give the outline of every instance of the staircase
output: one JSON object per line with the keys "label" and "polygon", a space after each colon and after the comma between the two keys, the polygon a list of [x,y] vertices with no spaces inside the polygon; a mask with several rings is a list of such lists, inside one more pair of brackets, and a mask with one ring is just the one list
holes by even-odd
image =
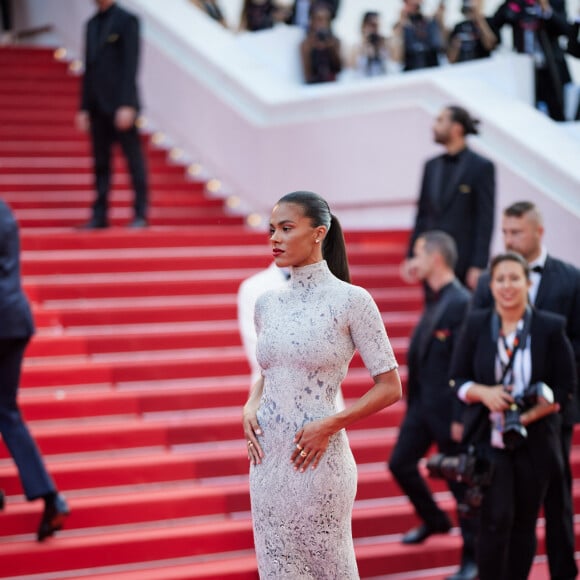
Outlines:
{"label": "staircase", "polygon": [[[4,48],[0,50],[0,195],[12,206],[21,226],[23,280],[33,308],[38,331],[27,351],[20,392],[21,407],[60,490],[65,493],[73,510],[64,530],[41,545],[34,540],[42,505],[24,501],[16,471],[4,447],[0,445],[0,485],[7,493],[7,507],[0,515],[0,567],[2,578],[37,580],[80,578],[94,580],[255,580],[257,576],[249,510],[248,463],[239,416],[249,388],[249,369],[240,344],[236,318],[236,292],[241,280],[270,263],[265,234],[248,231],[240,218],[226,214],[221,200],[211,197],[205,183],[189,178],[183,166],[170,163],[166,152],[144,137],[152,185],[150,229],[134,231],[123,227],[131,218],[132,196],[122,158],[117,156],[111,219],[113,227],[102,231],[77,231],[73,227],[87,220],[93,194],[89,141],[72,127],[79,91],[79,78],[68,74],[66,63],[56,61],[50,49]],[[359,468],[359,489],[353,517],[355,545],[362,578],[443,578],[459,561],[459,533],[431,538],[422,546],[402,547],[399,536],[417,521],[385,467],[405,408],[402,402],[353,426],[348,433]],[[407,340],[422,305],[420,288],[402,286],[397,269],[406,244],[407,232],[346,232],[353,282],[369,289],[380,307],[404,377]],[[371,382],[357,356],[342,389],[347,401],[363,394]],[[432,482],[442,504],[452,512],[453,502],[443,483]],[[532,578],[545,578],[546,569],[540,558]],[[580,454],[574,449],[574,475],[580,476]]]}

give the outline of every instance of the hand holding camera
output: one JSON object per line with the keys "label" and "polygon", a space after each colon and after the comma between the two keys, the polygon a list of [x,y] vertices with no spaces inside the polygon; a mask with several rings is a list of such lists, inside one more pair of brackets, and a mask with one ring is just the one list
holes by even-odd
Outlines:
{"label": "hand holding camera", "polygon": [[504,385],[496,385],[492,387],[485,387],[480,391],[481,402],[492,412],[503,412],[507,410],[510,405],[514,403],[514,399],[510,393],[511,387],[504,387]]}
{"label": "hand holding camera", "polygon": [[519,395],[515,397],[513,401],[504,413],[503,442],[506,449],[511,450],[515,449],[521,445],[527,437],[527,430],[525,426],[547,415],[559,411],[559,405],[554,402],[554,395],[552,390],[549,386],[542,382],[538,382],[530,385]]}

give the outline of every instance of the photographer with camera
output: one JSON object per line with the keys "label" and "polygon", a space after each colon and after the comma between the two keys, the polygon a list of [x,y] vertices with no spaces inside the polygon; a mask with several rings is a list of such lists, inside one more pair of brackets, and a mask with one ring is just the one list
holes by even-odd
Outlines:
{"label": "photographer with camera", "polygon": [[[503,211],[501,227],[505,249],[520,253],[529,263],[531,284],[528,294],[530,303],[536,308],[561,315],[566,318],[566,332],[575,353],[577,376],[580,369],[580,269],[553,256],[543,244],[545,230],[543,217],[538,207],[530,201],[519,201],[509,205]],[[560,440],[564,462],[565,477],[554,477],[550,482],[544,502],[545,535],[551,580],[570,580],[576,577],[574,518],[570,456],[574,425],[578,418],[578,393],[573,400],[561,410],[562,419]],[[484,272],[480,278],[472,299],[472,308],[487,308],[493,305],[493,297],[490,292],[489,283],[490,279],[489,272]]]}
{"label": "photographer with camera", "polygon": [[456,24],[449,36],[447,52],[447,56],[450,63],[464,62],[489,57],[497,43],[497,39],[490,25],[481,8],[482,0],[463,0],[461,10],[466,19]]}
{"label": "photographer with camera", "polygon": [[431,18],[426,16],[422,13],[422,0],[404,0],[399,20],[393,28],[392,45],[393,60],[402,64],[404,72],[439,66],[439,55],[445,51],[447,32],[444,22],[445,5],[443,0],[441,0],[435,15]]}
{"label": "photographer with camera", "polygon": [[383,75],[387,73],[388,50],[388,40],[381,34],[380,27],[380,16],[378,12],[374,11],[369,11],[364,13],[362,20],[361,31],[362,41],[352,48],[349,66],[356,71],[363,77],[371,77]]}
{"label": "photographer with camera", "polygon": [[479,533],[476,549],[480,580],[525,580],[528,576],[536,550],[536,522],[550,479],[565,476],[560,438],[561,420],[559,409],[567,404],[575,388],[576,372],[572,347],[565,333],[565,319],[561,316],[532,308],[527,301],[530,286],[529,265],[522,256],[512,251],[495,256],[490,265],[490,287],[495,307],[470,311],[452,358],[450,385],[465,403],[463,443],[476,449],[476,457],[489,462],[494,473],[484,490],[479,517]]}
{"label": "photographer with camera", "polygon": [[339,39],[331,31],[331,12],[326,2],[318,2],[312,6],[310,13],[310,26],[305,37],[300,46],[303,68],[304,80],[309,84],[329,82],[335,81],[338,74],[342,69],[342,64],[340,52],[341,48]]}
{"label": "photographer with camera", "polygon": [[501,28],[508,24],[512,29],[513,45],[516,52],[530,55],[534,62],[535,74],[535,92],[536,108],[546,111],[553,120],[564,121],[564,87],[571,79],[564,53],[559,41],[560,37],[568,37],[570,29],[567,19],[564,0],[506,0],[499,7],[490,22],[499,42]]}
{"label": "photographer with camera", "polygon": [[[399,436],[389,461],[389,468],[400,487],[409,498],[422,524],[404,534],[403,544],[418,544],[434,533],[447,533],[452,526],[448,516],[435,502],[430,490],[418,469],[418,464],[435,442],[440,453],[457,453],[461,436],[459,421],[462,405],[448,386],[449,368],[452,352],[470,300],[470,292],[455,278],[454,269],[457,258],[456,244],[451,236],[441,231],[431,230],[421,234],[414,243],[412,263],[418,278],[428,286],[433,299],[427,302],[422,316],[413,333],[408,352],[407,411],[400,429]],[[474,580],[477,576],[474,548],[474,523],[459,515],[463,544],[461,565],[457,573],[451,576],[451,580]],[[449,486],[459,504],[463,501],[464,485],[450,481]]]}

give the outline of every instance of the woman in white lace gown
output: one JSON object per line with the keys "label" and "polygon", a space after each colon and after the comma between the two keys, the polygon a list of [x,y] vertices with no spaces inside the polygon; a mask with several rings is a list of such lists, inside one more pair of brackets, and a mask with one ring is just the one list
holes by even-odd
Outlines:
{"label": "woman in white lace gown", "polygon": [[[267,292],[257,301],[255,317],[258,336],[257,355],[262,375],[253,387],[242,417],[250,462],[250,488],[255,542],[260,578],[276,580],[328,579],[347,580],[359,578],[352,539],[351,520],[357,482],[356,466],[343,428],[397,401],[402,395],[396,361],[377,306],[366,290],[350,284],[343,234],[339,222],[331,213],[325,200],[311,192],[296,192],[284,196],[273,209],[270,228],[274,260],[279,267],[292,267],[289,287]],[[375,382],[363,397],[341,412],[336,409],[336,395],[356,348]]]}

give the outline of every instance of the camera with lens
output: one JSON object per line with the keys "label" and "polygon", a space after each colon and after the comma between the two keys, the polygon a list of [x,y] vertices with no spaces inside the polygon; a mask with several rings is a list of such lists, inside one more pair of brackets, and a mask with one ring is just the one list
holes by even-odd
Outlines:
{"label": "camera with lens", "polygon": [[368,35],[368,42],[375,48],[379,46],[381,42],[382,36],[374,32]]}
{"label": "camera with lens", "polygon": [[514,401],[504,413],[503,438],[504,447],[509,450],[514,450],[524,442],[527,437],[527,430],[521,422],[521,414],[536,405],[539,398],[543,398],[549,403],[554,403],[554,397],[553,392],[548,385],[542,382],[538,382],[530,385],[519,395],[514,397]]}
{"label": "camera with lens", "polygon": [[485,487],[490,485],[493,475],[493,466],[489,460],[482,456],[471,446],[466,452],[455,455],[447,455],[440,453],[432,455],[427,462],[427,467],[430,477],[446,480],[450,482],[460,482],[465,484],[467,488],[462,501],[458,503],[457,509],[460,516],[467,518],[475,516],[483,500]]}

